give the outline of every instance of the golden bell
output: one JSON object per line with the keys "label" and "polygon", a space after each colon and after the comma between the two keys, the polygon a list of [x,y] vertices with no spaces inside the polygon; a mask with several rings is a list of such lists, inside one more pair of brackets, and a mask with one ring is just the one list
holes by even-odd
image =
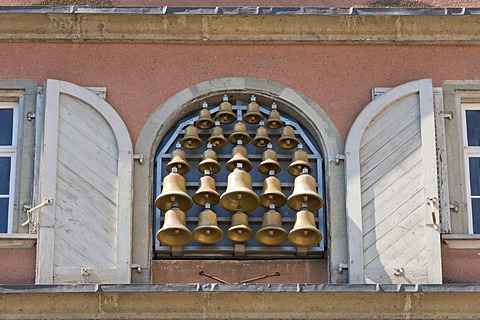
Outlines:
{"label": "golden bell", "polygon": [[202,176],[199,181],[199,188],[193,196],[193,200],[196,204],[204,206],[207,202],[211,205],[215,205],[218,203],[220,195],[216,190],[215,181],[213,177],[209,176]]}
{"label": "golden bell", "polygon": [[198,226],[194,229],[193,234],[194,239],[198,242],[206,244],[212,244],[217,242],[221,240],[223,236],[223,231],[218,227],[217,220],[217,215],[213,211],[209,209],[205,209],[204,211],[200,212],[198,219]]}
{"label": "golden bell", "polygon": [[182,138],[180,142],[183,147],[187,149],[195,149],[199,148],[202,144],[202,140],[200,139],[198,135],[198,131],[196,127],[192,125],[189,125],[185,130],[185,134],[183,138]]}
{"label": "golden bell", "polygon": [[260,204],[263,206],[269,208],[270,204],[274,204],[276,208],[283,206],[287,201],[286,196],[282,193],[281,188],[281,183],[279,179],[273,176],[268,176],[263,182],[263,192],[260,196]]}
{"label": "golden bell", "polygon": [[239,206],[246,211],[251,211],[258,207],[260,200],[257,194],[252,190],[252,179],[249,173],[236,167],[228,176],[227,188],[220,198],[220,203],[223,208],[230,211],[237,211]]}
{"label": "golden bell", "polygon": [[232,215],[232,220],[231,227],[227,230],[227,235],[229,239],[235,242],[245,242],[251,239],[253,235],[253,232],[248,223],[248,216],[244,212],[238,211]]}
{"label": "golden bell", "polygon": [[282,168],[280,164],[279,164],[277,160],[277,156],[276,152],[272,149],[268,149],[266,150],[265,150],[262,156],[262,161],[258,166],[258,171],[263,174],[269,174],[270,171],[274,171],[276,173],[280,172]]}
{"label": "golden bell", "polygon": [[297,246],[310,246],[314,245],[318,243],[322,240],[322,234],[315,225],[315,220],[314,215],[311,211],[303,210],[296,213],[295,218],[295,223],[293,229],[289,232],[288,236],[288,240]]}
{"label": "golden bell", "polygon": [[305,173],[296,177],[294,181],[294,189],[291,195],[288,197],[287,202],[288,207],[298,210],[302,209],[302,203],[306,203],[308,210],[313,211],[317,210],[323,206],[323,201],[319,194],[316,191],[316,184],[315,179],[310,175]]}
{"label": "golden bell", "polygon": [[273,129],[277,129],[283,126],[283,121],[281,120],[279,111],[275,108],[272,108],[272,109],[265,123],[268,128]]}
{"label": "golden bell", "polygon": [[308,174],[312,174],[311,173],[313,169],[311,165],[309,164],[308,157],[307,153],[302,149],[299,149],[294,152],[292,159],[292,161],[288,168],[288,172],[293,176],[297,176],[303,173],[303,169],[306,168],[308,169]]}
{"label": "golden bell", "polygon": [[198,170],[204,174],[205,170],[210,170],[211,174],[215,174],[219,172],[221,170],[221,166],[217,160],[217,156],[215,151],[211,149],[206,149],[203,154],[203,157],[201,161],[198,165]]}
{"label": "golden bell", "polygon": [[256,236],[256,240],[266,245],[279,245],[287,240],[287,234],[286,230],[282,226],[281,215],[276,211],[272,209],[264,213],[263,215],[261,228],[257,231]]}
{"label": "golden bell", "polygon": [[215,126],[212,130],[211,136],[208,138],[208,142],[212,144],[213,147],[221,148],[227,144],[227,139],[224,137],[223,130],[220,126]]}
{"label": "golden bell", "polygon": [[164,178],[163,183],[162,191],[160,195],[156,198],[155,204],[158,209],[165,211],[171,209],[174,204],[177,203],[179,208],[184,211],[189,209],[193,206],[193,202],[189,195],[186,193],[186,189],[185,178],[177,172],[171,172]]}
{"label": "golden bell", "polygon": [[228,102],[228,97],[224,94],[223,101],[219,106],[219,110],[215,116],[215,119],[219,121],[219,122],[223,124],[227,124],[231,123],[236,120],[236,116],[235,114],[232,110],[232,104]]}
{"label": "golden bell", "polygon": [[278,140],[277,142],[278,146],[284,149],[291,149],[295,148],[298,144],[298,140],[295,136],[295,132],[293,127],[288,125],[283,128],[281,136]]}
{"label": "golden bell", "polygon": [[252,96],[251,101],[248,105],[247,108],[246,112],[243,117],[244,121],[251,124],[255,124],[259,122],[263,117],[261,113],[260,112],[260,107],[256,101],[256,100],[255,96]]}
{"label": "golden bell", "polygon": [[172,153],[171,156],[171,160],[167,163],[166,168],[167,172],[171,172],[173,167],[177,168],[177,173],[182,174],[182,175],[188,173],[190,170],[190,166],[188,162],[186,160],[186,156],[185,152],[181,149],[176,148]]}
{"label": "golden bell", "polygon": [[157,232],[157,238],[160,243],[165,244],[171,246],[181,246],[185,245],[191,241],[193,237],[192,233],[186,226],[186,220],[185,213],[177,207],[174,207],[167,211],[166,211],[163,225],[161,229]]}
{"label": "golden bell", "polygon": [[214,125],[214,121],[211,116],[210,111],[206,108],[204,107],[200,110],[198,119],[195,122],[195,126],[200,129],[209,129],[213,127]]}
{"label": "golden bell", "polygon": [[266,147],[268,143],[271,143],[271,140],[268,135],[267,129],[263,126],[262,125],[257,128],[255,137],[254,137],[252,142],[254,146],[261,148]]}
{"label": "golden bell", "polygon": [[238,163],[242,163],[242,167],[245,171],[250,172],[253,166],[251,162],[248,158],[247,150],[244,146],[240,145],[238,145],[232,149],[232,157],[229,161],[228,159],[226,166],[227,170],[232,171],[236,168]]}
{"label": "golden bell", "polygon": [[233,128],[233,130],[228,139],[231,143],[236,144],[238,140],[242,140],[242,144],[247,144],[250,140],[251,138],[247,131],[245,123],[239,121],[237,122],[236,122]]}

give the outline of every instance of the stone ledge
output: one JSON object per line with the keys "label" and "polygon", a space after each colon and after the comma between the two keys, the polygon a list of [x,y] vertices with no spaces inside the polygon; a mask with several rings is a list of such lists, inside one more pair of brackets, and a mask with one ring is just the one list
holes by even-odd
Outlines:
{"label": "stone ledge", "polygon": [[33,247],[37,242],[37,234],[20,234],[16,233],[10,234],[0,234],[0,249],[25,249]]}
{"label": "stone ledge", "polygon": [[446,243],[449,248],[454,249],[480,249],[480,234],[442,234],[442,241]]}

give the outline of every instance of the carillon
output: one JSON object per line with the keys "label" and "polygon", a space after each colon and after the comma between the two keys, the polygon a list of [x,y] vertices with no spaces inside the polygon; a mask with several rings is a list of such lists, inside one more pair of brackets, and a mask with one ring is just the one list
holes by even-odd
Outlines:
{"label": "carillon", "polygon": [[[198,116],[184,123],[184,134],[176,145],[166,166],[167,175],[163,178],[161,191],[155,201],[156,207],[164,212],[163,223],[156,235],[162,246],[178,247],[187,245],[192,240],[205,245],[214,244],[226,237],[235,244],[235,250],[242,250],[243,245],[252,245],[250,241],[254,236],[256,242],[266,246],[279,246],[288,241],[294,245],[303,247],[314,246],[322,240],[322,232],[316,227],[315,212],[323,206],[323,199],[317,192],[317,183],[312,175],[314,168],[309,162],[309,155],[302,144],[305,140],[302,129],[296,132],[298,124],[282,120],[276,104],[272,103],[270,111],[265,119],[266,109],[260,107],[254,95],[247,106],[240,104],[232,106],[225,94],[218,108],[213,107],[210,111],[208,103],[204,102]],[[190,213],[187,227],[186,212],[196,203],[197,218]],[[191,167],[195,162],[201,175],[190,173]],[[284,192],[291,188],[293,178],[293,192],[287,197]],[[279,174],[282,170],[282,165],[286,167],[289,174]],[[188,187],[191,197],[187,191],[186,178],[182,175],[189,177]],[[231,132],[226,139],[223,131]],[[224,193],[217,192],[217,184]],[[250,135],[254,129],[255,133],[253,140]],[[307,151],[313,149],[309,142]],[[196,223],[192,232],[188,229]],[[206,149],[202,140],[207,140]],[[203,147],[198,152],[193,150]],[[185,249],[178,249],[177,254]],[[179,140],[169,139],[174,142]],[[252,145],[247,144],[252,140]]]}

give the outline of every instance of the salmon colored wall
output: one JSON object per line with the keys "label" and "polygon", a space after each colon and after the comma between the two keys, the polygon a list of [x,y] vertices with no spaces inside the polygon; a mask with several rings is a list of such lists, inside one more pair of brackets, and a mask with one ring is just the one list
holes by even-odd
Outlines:
{"label": "salmon colored wall", "polygon": [[443,283],[480,283],[480,249],[451,249],[446,244],[442,244],[442,261]]}
{"label": "salmon colored wall", "polygon": [[33,247],[25,249],[0,249],[0,284],[35,284],[35,264],[36,250],[34,245]]}
{"label": "salmon colored wall", "polygon": [[41,83],[49,77],[87,86],[107,86],[107,99],[117,110],[125,122],[135,143],[139,133],[150,114],[170,96],[188,86],[209,79],[236,76],[247,76],[271,79],[288,85],[302,92],[322,106],[334,122],[344,139],[353,121],[360,111],[370,100],[370,90],[375,86],[394,86],[419,78],[433,78],[434,86],[441,86],[445,79],[480,79],[480,69],[471,63],[480,60],[480,47],[469,46],[397,45],[336,45],[290,44],[269,45],[193,44],[44,43],[0,43],[0,78],[34,78]]}

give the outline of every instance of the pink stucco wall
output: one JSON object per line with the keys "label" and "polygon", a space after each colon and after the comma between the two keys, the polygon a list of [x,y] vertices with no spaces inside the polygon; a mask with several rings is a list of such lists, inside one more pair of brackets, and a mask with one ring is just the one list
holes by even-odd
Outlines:
{"label": "pink stucco wall", "polygon": [[30,248],[12,249],[0,249],[0,284],[35,284],[35,259],[36,253],[35,246]]}
{"label": "pink stucco wall", "polygon": [[107,99],[117,110],[125,122],[135,143],[144,124],[153,111],[170,96],[190,85],[213,78],[236,76],[249,76],[274,80],[288,85],[300,91],[317,102],[332,119],[344,140],[353,121],[360,111],[370,100],[370,90],[376,86],[395,86],[419,78],[432,78],[435,86],[441,86],[446,79],[480,79],[480,69],[473,67],[472,62],[480,60],[480,47],[468,46],[396,45],[319,45],[309,44],[253,45],[152,44],[84,43],[0,43],[0,78],[36,78],[40,84],[47,78],[59,79],[86,86],[107,86]]}
{"label": "pink stucco wall", "polygon": [[442,265],[443,279],[444,283],[480,283],[480,270],[479,266],[480,262],[480,249],[455,249],[449,248],[446,244],[442,244]]}

